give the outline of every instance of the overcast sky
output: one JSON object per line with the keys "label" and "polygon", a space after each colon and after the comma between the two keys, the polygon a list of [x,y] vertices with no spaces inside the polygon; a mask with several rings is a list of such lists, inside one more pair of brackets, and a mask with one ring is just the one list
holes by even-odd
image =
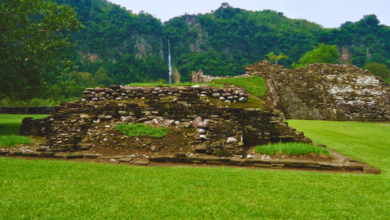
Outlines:
{"label": "overcast sky", "polygon": [[174,17],[182,15],[186,13],[190,14],[205,13],[219,8],[222,2],[228,2],[231,6],[248,10],[256,11],[260,11],[265,9],[269,9],[284,13],[284,15],[290,18],[299,18],[314,22],[328,28],[337,27],[349,20],[353,22],[360,20],[364,15],[371,14],[376,14],[381,23],[390,26],[390,0],[110,0],[111,2],[123,6],[136,13],[142,10],[160,19],[164,22]]}

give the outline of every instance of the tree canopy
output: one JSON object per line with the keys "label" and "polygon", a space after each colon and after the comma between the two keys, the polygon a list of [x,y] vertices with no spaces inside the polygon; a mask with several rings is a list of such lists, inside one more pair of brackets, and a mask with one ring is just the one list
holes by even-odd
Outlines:
{"label": "tree canopy", "polygon": [[364,69],[368,70],[371,73],[375,75],[379,76],[385,80],[389,80],[390,78],[390,71],[388,67],[384,64],[379,63],[375,62],[373,62],[366,64],[364,67]]}
{"label": "tree canopy", "polygon": [[72,41],[71,33],[83,27],[73,10],[68,6],[59,6],[51,1],[41,0],[7,0],[0,3],[0,66],[0,94],[20,100],[30,100],[35,97],[42,96],[47,96],[52,93],[48,91],[50,85],[56,82],[73,67],[73,63],[69,57],[73,52],[75,45]]}
{"label": "tree canopy", "polygon": [[170,39],[173,66],[180,72],[182,81],[189,81],[191,72],[202,68],[207,75],[231,76],[246,73],[241,67],[261,60],[269,53],[273,51],[277,54],[285,53],[289,57],[278,62],[289,68],[306,53],[321,43],[328,45],[336,45],[339,50],[349,55],[345,62],[362,67],[367,63],[376,62],[383,63],[390,67],[390,28],[381,24],[375,15],[366,15],[358,22],[347,22],[339,28],[324,28],[320,25],[303,19],[289,19],[281,12],[269,10],[257,11],[251,11],[233,7],[227,3],[223,3],[218,9],[209,13],[193,15],[187,14],[173,18],[163,24],[160,20],[145,12],[135,13],[130,10],[108,2],[99,0],[54,0],[60,4],[66,4],[75,7],[79,19],[87,28],[80,33],[76,33],[72,36],[81,42],[76,48],[78,52],[72,59],[76,62],[79,67],[78,71],[94,73],[101,67],[105,69],[108,77],[118,84],[124,84],[132,82],[155,81],[162,79],[168,80],[168,45],[167,38]]}
{"label": "tree canopy", "polygon": [[278,55],[277,56],[274,52],[270,52],[270,53],[266,55],[269,59],[271,61],[275,62],[275,65],[276,63],[277,65],[279,60],[288,58],[288,56],[282,53]]}
{"label": "tree canopy", "polygon": [[292,66],[295,68],[302,67],[304,67],[311,63],[329,63],[334,64],[338,62],[337,60],[340,56],[340,54],[337,49],[337,45],[326,45],[322,42],[320,45],[313,47],[313,50],[306,53],[298,60],[298,64],[294,63]]}
{"label": "tree canopy", "polygon": [[[390,28],[381,24],[376,15],[366,15],[358,22],[346,22],[338,28],[324,28],[320,25],[303,19],[288,19],[283,13],[271,10],[253,11],[236,8],[224,2],[217,10],[203,14],[178,16],[164,23],[145,12],[135,13],[130,10],[102,0],[52,0],[59,4],[51,14],[55,17],[67,10],[65,6],[74,7],[74,12],[68,11],[72,19],[62,19],[57,22],[74,23],[76,30],[81,24],[75,24],[73,18],[77,17],[86,28],[78,32],[65,28],[53,35],[80,42],[74,47],[77,52],[67,56],[57,56],[57,60],[49,59],[54,53],[43,54],[39,62],[48,61],[56,63],[61,72],[49,67],[43,72],[45,77],[36,77],[34,83],[22,83],[25,78],[19,70],[17,75],[8,74],[2,78],[2,88],[10,94],[16,88],[23,88],[33,84],[44,85],[57,78],[58,73],[68,71],[71,63],[63,60],[72,61],[77,65],[77,72],[91,73],[96,85],[107,85],[112,82],[118,84],[125,84],[133,82],[168,80],[168,38],[171,43],[172,63],[181,75],[181,82],[189,81],[191,71],[204,70],[205,74],[216,76],[236,75],[245,73],[243,66],[262,60],[269,53],[289,55],[277,62],[291,68],[293,63],[302,64],[297,61],[316,46],[322,50],[321,43],[347,55],[345,62],[362,67],[367,63],[378,62],[390,67]],[[2,13],[6,15],[12,10],[19,11],[34,7],[41,1],[43,5],[54,4],[43,0],[24,1],[20,0],[10,0],[1,6]],[[314,59],[313,51],[302,61],[304,66],[309,62],[327,62],[334,63],[336,59]],[[10,41],[1,41],[2,48],[20,54],[15,45]],[[67,49],[59,49],[56,53],[70,51],[73,43],[66,43]],[[50,13],[45,8],[39,17],[43,17]],[[39,19],[33,19],[31,25],[43,22]],[[3,78],[13,83],[7,86]],[[3,60],[4,66],[12,63]],[[99,68],[103,68],[106,75],[102,74]],[[7,19],[1,17],[1,22],[5,23]],[[45,45],[53,45],[42,40]],[[33,32],[38,35],[46,32]],[[18,4],[25,1],[24,6]],[[30,57],[25,63],[32,61]],[[67,83],[73,82],[66,78]],[[66,34],[72,32],[72,37]],[[7,55],[0,51],[3,57]],[[82,86],[75,82],[76,86]],[[19,78],[23,80],[16,82]]]}

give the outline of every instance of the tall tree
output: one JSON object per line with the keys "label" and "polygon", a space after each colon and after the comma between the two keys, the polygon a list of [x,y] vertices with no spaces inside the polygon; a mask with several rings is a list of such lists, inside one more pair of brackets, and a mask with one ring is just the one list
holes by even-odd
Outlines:
{"label": "tall tree", "polygon": [[97,72],[96,72],[94,77],[96,85],[102,85],[106,87],[107,87],[112,84],[113,84],[113,80],[108,77],[106,72],[104,68],[102,67],[100,67]]}
{"label": "tall tree", "polygon": [[326,45],[322,43],[318,45],[320,46],[315,46],[312,51],[310,51],[306,53],[298,60],[298,64],[294,63],[292,66],[295,68],[302,67],[304,67],[311,63],[335,63],[339,62],[337,60],[340,56],[336,45]]}
{"label": "tall tree", "polygon": [[73,64],[69,58],[73,51],[75,45],[70,34],[84,26],[77,20],[77,16],[73,9],[68,6],[59,6],[55,3],[45,0],[2,0],[0,6],[0,94],[7,96],[13,99],[24,100],[28,101],[36,97],[44,97],[51,94],[47,91],[51,85],[58,81],[58,79],[72,68]]}
{"label": "tall tree", "polygon": [[270,52],[270,53],[266,55],[269,59],[271,61],[275,62],[275,64],[279,64],[278,63],[279,60],[288,58],[288,56],[286,56],[286,55],[282,53],[278,55],[277,56],[274,52]]}

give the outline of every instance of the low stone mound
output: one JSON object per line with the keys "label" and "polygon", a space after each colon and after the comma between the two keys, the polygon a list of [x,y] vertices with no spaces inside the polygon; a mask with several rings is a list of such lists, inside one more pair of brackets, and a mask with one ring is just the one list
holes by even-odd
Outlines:
{"label": "low stone mound", "polygon": [[[260,145],[275,142],[312,142],[304,137],[303,133],[289,127],[287,123],[280,119],[280,115],[272,109],[250,108],[237,108],[221,107],[199,97],[204,96],[214,98],[213,94],[218,93],[222,96],[233,97],[233,102],[247,96],[246,90],[242,88],[215,88],[206,86],[184,87],[137,87],[112,85],[108,88],[89,88],[83,92],[83,97],[80,101],[64,103],[55,107],[56,111],[51,117],[40,120],[25,119],[19,133],[27,136],[32,131],[39,130],[35,135],[46,135],[46,143],[41,145],[41,149],[54,152],[73,151],[88,149],[93,141],[97,143],[108,143],[105,147],[114,147],[120,142],[113,130],[116,125],[123,122],[128,123],[142,123],[152,125],[166,125],[181,134],[190,134],[184,136],[186,145],[193,147],[195,152],[220,155],[242,154],[246,146]],[[155,145],[155,149],[161,147],[158,143],[164,143],[163,137],[160,141],[143,140],[146,142],[139,142],[137,146],[150,145],[146,150],[153,150],[150,146]],[[124,142],[123,145],[135,145],[128,142]],[[175,144],[174,139],[170,136],[170,141]],[[132,142],[138,142],[134,138]]]}

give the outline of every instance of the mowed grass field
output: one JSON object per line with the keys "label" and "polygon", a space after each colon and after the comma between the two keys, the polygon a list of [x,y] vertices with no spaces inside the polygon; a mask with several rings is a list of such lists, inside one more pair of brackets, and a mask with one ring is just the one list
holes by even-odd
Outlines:
{"label": "mowed grass field", "polygon": [[32,115],[16,114],[0,114],[0,135],[16,135],[21,125],[23,118],[28,117],[32,117],[35,119],[39,119],[47,117],[49,115],[40,115],[36,114]]}
{"label": "mowed grass field", "polygon": [[21,125],[23,118],[27,117],[31,117],[35,119],[39,119],[49,116],[47,115],[34,115],[12,114],[0,114],[0,147],[15,146],[18,144],[28,144],[33,143],[28,137],[16,135]]}
{"label": "mowed grass field", "polygon": [[266,170],[219,168],[152,167],[133,167],[117,165],[83,163],[64,161],[20,160],[0,157],[0,219],[390,219],[390,126],[383,124],[313,121],[289,121],[289,125],[303,132],[317,143],[324,144],[343,153],[368,163],[384,171],[379,175],[367,175]]}

